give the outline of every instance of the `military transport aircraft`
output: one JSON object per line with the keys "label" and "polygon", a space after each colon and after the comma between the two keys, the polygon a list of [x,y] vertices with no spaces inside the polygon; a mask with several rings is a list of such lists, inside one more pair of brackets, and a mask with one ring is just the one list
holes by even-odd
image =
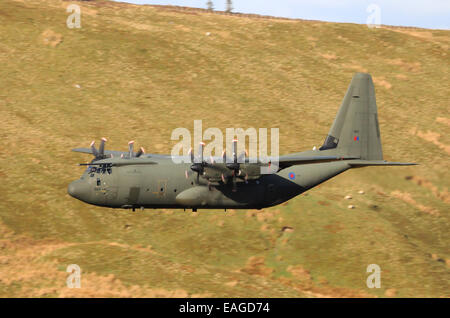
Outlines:
{"label": "military transport aircraft", "polygon": [[259,161],[254,163],[237,155],[236,140],[233,145],[233,155],[228,159],[224,153],[222,162],[208,161],[203,159],[203,143],[199,146],[198,157],[190,153],[190,162],[174,163],[170,155],[145,154],[143,148],[134,153],[133,142],[129,142],[129,148],[127,152],[105,150],[106,139],[102,139],[98,150],[92,141],[91,148],[77,148],[72,151],[93,154],[94,158],[91,163],[83,164],[88,167],[81,178],[68,185],[68,192],[71,196],[89,204],[112,208],[137,209],[152,208],[191,209],[195,212],[199,209],[259,209],[279,204],[296,196],[349,169],[370,166],[396,166],[415,165],[411,163],[388,162],[383,160],[374,87],[371,76],[364,73],[356,73],[353,78],[331,128],[321,148],[278,157],[277,172],[270,174],[261,174],[261,166],[268,165]]}

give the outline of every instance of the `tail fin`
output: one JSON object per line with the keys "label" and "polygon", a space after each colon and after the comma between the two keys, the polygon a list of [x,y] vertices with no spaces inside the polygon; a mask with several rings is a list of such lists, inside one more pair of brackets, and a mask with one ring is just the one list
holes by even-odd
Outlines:
{"label": "tail fin", "polygon": [[324,143],[320,150],[335,149],[336,154],[346,157],[359,158],[365,160],[382,160],[383,158],[380,136],[374,87],[371,75],[364,73],[356,73],[351,82],[334,122]]}

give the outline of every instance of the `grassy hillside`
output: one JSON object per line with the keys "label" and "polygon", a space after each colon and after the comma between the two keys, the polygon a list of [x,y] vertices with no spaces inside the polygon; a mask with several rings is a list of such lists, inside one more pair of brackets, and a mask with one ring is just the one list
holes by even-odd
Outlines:
{"label": "grassy hillside", "polygon": [[[450,297],[450,219],[449,168],[450,144],[449,31],[386,27],[370,29],[363,25],[220,15],[197,10],[131,5],[101,1],[76,3],[82,7],[82,29],[66,28],[68,2],[56,0],[1,0],[0,5],[0,150],[0,296],[172,296],[318,297],[327,296]],[[350,171],[283,205],[260,211],[201,211],[197,214],[170,210],[135,212],[91,207],[67,196],[67,184],[81,175],[83,169],[75,164],[90,159],[69,149],[88,145],[91,140],[107,136],[109,149],[126,149],[127,141],[134,139],[152,153],[169,153],[174,143],[170,141],[171,131],[177,127],[193,128],[193,119],[203,119],[203,127],[280,127],[280,152],[287,153],[309,149],[322,143],[355,71],[370,72],[375,80],[384,155],[387,160],[419,162],[421,166],[398,168],[367,168]],[[66,288],[66,266],[75,262],[83,270],[81,290]],[[374,262],[382,267],[381,289],[366,288],[366,267]]]}

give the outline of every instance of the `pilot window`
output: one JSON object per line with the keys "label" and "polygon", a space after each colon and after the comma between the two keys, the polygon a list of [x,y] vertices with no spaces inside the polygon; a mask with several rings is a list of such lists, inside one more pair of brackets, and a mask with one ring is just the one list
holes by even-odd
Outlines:
{"label": "pilot window", "polygon": [[102,166],[104,167],[95,167],[90,166],[87,170],[89,171],[91,177],[93,177],[95,173],[102,174],[111,174],[112,172],[112,168],[108,166],[109,167]]}

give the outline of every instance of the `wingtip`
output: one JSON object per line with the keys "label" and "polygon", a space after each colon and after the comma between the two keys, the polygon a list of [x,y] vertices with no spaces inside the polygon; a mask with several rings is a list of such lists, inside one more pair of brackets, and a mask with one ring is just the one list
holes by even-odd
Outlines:
{"label": "wingtip", "polygon": [[394,164],[406,166],[412,166],[419,165],[419,163],[402,162],[394,162],[384,161],[389,164]]}

